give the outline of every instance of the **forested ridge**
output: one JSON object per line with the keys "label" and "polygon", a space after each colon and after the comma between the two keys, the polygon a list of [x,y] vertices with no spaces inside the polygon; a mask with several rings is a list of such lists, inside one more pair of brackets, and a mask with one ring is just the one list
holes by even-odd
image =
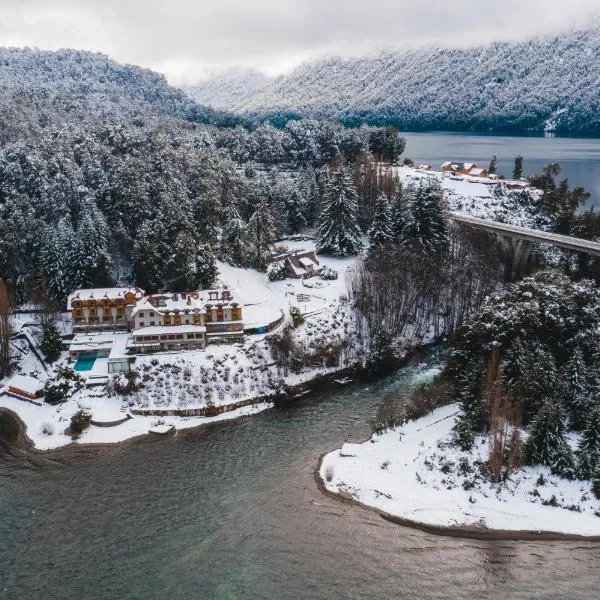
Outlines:
{"label": "forested ridge", "polygon": [[179,291],[212,285],[216,276],[216,257],[242,267],[264,267],[267,247],[278,237],[317,224],[329,164],[363,164],[373,173],[373,151],[386,160],[395,160],[404,150],[404,142],[395,131],[366,127],[347,129],[333,122],[310,120],[291,121],[279,130],[269,124],[244,124],[227,113],[206,109],[166,84],[164,77],[138,67],[122,66],[101,55],[68,50],[58,52],[0,49],[0,274],[16,303],[42,296],[63,307],[66,295],[73,289],[131,282],[151,291],[161,288]]}
{"label": "forested ridge", "polygon": [[[234,110],[238,114],[280,122],[292,116],[335,117],[346,125],[369,124],[392,124],[403,130],[442,130],[514,132],[532,130],[554,130],[558,132],[582,134],[600,131],[600,99],[597,92],[600,79],[600,27],[596,24],[588,29],[516,42],[497,42],[473,48],[428,47],[406,51],[383,52],[377,55],[350,59],[334,57],[304,64],[289,74],[267,81],[261,86],[256,84],[256,77],[233,73],[198,86],[189,92],[209,104]],[[240,81],[252,81],[245,91],[241,89]]]}

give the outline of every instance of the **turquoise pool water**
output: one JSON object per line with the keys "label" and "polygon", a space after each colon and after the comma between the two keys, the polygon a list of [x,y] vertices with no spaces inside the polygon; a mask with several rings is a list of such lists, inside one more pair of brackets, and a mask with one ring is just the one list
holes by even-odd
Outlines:
{"label": "turquoise pool water", "polygon": [[85,372],[91,370],[97,358],[97,354],[83,354],[78,357],[77,361],[74,366],[74,370],[80,372]]}

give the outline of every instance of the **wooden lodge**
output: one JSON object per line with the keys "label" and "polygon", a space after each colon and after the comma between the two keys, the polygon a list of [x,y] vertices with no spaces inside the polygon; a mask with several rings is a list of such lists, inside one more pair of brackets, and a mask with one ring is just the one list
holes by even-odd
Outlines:
{"label": "wooden lodge", "polygon": [[149,352],[163,350],[192,349],[201,349],[210,343],[231,342],[242,341],[244,337],[244,329],[241,305],[235,301],[230,291],[226,289],[188,292],[152,294],[146,297],[136,304],[132,312],[133,324],[133,343],[129,346],[132,351]]}
{"label": "wooden lodge", "polygon": [[82,289],[74,291],[68,298],[67,308],[71,313],[74,332],[96,330],[112,331],[129,329],[131,314],[133,308],[137,301],[143,297],[144,291],[136,287],[128,287],[126,288]]}

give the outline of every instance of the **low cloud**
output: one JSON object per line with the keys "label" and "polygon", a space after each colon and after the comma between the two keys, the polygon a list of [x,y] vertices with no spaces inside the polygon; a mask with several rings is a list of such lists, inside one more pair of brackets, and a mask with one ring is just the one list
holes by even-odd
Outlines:
{"label": "low cloud", "polygon": [[472,45],[497,39],[516,39],[558,31],[588,23],[600,12],[597,0],[544,0],[481,0],[475,4],[464,0],[430,0],[373,0],[366,2],[331,0],[256,0],[252,1],[226,0],[210,3],[187,0],[96,0],[3,0],[0,16],[0,45],[31,46],[47,49],[71,47],[103,52],[120,61],[143,65],[165,73],[173,83],[192,83],[211,72],[233,66],[254,67],[273,74],[288,70],[302,61],[325,54],[358,55],[389,47],[405,47],[433,43],[457,45]]}

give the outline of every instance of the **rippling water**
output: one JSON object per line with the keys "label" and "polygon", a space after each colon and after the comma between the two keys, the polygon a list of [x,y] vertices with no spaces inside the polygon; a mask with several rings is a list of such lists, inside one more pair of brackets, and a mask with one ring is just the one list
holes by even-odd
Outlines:
{"label": "rippling water", "polygon": [[[490,598],[594,598],[597,593],[600,546],[586,543],[482,542],[439,537],[388,523],[374,513],[322,496],[312,476],[320,454],[339,446],[344,440],[362,440],[370,433],[368,424],[387,391],[409,391],[427,367],[411,367],[377,384],[352,386],[310,398],[235,423],[215,425],[170,438],[143,439],[128,446],[97,451],[81,450],[28,458],[19,453],[0,454],[0,599],[229,599],[466,598],[488,592]],[[429,357],[428,366],[436,363],[436,357]]]}

